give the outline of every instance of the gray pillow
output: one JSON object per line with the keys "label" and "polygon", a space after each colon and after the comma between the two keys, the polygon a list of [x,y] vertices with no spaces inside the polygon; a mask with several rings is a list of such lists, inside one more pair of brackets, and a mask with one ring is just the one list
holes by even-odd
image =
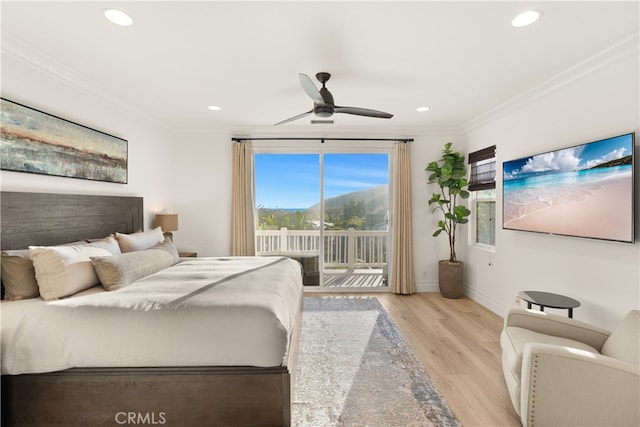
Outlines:
{"label": "gray pillow", "polygon": [[109,256],[91,257],[91,262],[96,273],[103,287],[108,291],[115,290],[128,285],[137,280],[169,267],[175,263],[174,257],[168,251],[161,249],[148,249],[144,250],[124,253],[120,255]]}
{"label": "gray pillow", "polygon": [[180,257],[179,254],[172,241],[166,238],[163,242],[158,244],[151,248],[152,249],[159,249],[164,250],[171,254],[174,258],[174,263],[178,262]]}

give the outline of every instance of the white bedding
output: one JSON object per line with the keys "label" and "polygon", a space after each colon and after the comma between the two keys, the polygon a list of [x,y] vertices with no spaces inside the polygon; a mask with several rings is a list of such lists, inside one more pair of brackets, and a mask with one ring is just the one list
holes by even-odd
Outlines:
{"label": "white bedding", "polygon": [[117,291],[94,291],[61,300],[46,302],[39,298],[1,303],[1,373],[6,374],[49,372],[78,367],[160,367],[183,366],[281,366],[286,364],[289,343],[296,324],[302,297],[302,282],[300,265],[291,259],[278,257],[231,257],[227,258],[193,258],[139,280]]}

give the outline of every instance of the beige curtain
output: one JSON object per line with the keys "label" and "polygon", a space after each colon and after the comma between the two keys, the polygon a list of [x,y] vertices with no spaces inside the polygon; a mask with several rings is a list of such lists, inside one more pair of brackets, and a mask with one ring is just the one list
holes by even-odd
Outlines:
{"label": "beige curtain", "polygon": [[250,142],[238,142],[233,144],[232,187],[231,255],[236,256],[251,256],[255,255],[255,235],[253,201],[253,172],[252,149]]}
{"label": "beige curtain", "polygon": [[398,294],[411,294],[416,292],[416,284],[413,260],[412,217],[411,184],[410,145],[404,142],[395,144],[395,157],[396,161],[394,185],[394,195],[395,201],[393,215],[393,223],[392,250],[391,291]]}

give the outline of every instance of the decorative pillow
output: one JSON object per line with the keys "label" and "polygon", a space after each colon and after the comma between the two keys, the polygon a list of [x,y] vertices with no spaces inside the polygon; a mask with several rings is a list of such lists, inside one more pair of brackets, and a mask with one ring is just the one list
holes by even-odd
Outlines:
{"label": "decorative pillow", "polygon": [[172,255],[174,259],[174,264],[178,262],[180,258],[179,254],[172,241],[168,239],[166,239],[161,243],[156,245],[151,249],[161,249],[166,251]]}
{"label": "decorative pillow", "polygon": [[39,297],[39,292],[38,285],[36,280],[34,267],[30,257],[30,252],[27,248],[23,250],[12,250],[2,251],[1,256],[1,274],[5,292],[4,296],[5,300],[16,300]]}
{"label": "decorative pillow", "polygon": [[156,245],[164,241],[164,236],[161,227],[156,227],[155,229],[145,232],[138,232],[130,234],[114,233],[122,253],[144,250],[149,249]]}
{"label": "decorative pillow", "polygon": [[174,258],[168,251],[160,249],[150,249],[125,253],[120,255],[103,257],[104,256],[91,257],[91,262],[99,279],[103,286],[108,291],[112,291],[124,287],[137,280],[171,266],[175,263]]}
{"label": "decorative pillow", "polygon": [[111,252],[106,249],[85,244],[74,246],[53,246],[49,247],[37,246],[30,246],[30,257],[33,262],[37,282],[40,294],[43,299],[48,300],[69,296],[100,283],[90,261],[90,256],[113,256]]}

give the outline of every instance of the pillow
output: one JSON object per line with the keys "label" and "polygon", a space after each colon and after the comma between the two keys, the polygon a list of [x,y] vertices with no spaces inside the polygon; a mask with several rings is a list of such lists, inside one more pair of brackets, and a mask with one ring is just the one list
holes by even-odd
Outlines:
{"label": "pillow", "polygon": [[129,252],[114,256],[103,256],[91,257],[91,262],[96,273],[104,288],[108,291],[112,291],[124,287],[137,280],[169,267],[175,263],[174,258],[168,251],[160,249],[149,249],[147,250]]}
{"label": "pillow", "polygon": [[118,255],[122,253],[121,252],[119,245],[116,239],[112,234],[106,238],[97,240],[93,240],[88,243],[84,243],[84,245],[94,247],[106,249],[114,255]]}
{"label": "pillow", "polygon": [[180,256],[172,241],[168,239],[166,239],[161,243],[156,245],[151,249],[159,249],[167,251],[169,253],[173,256],[174,260],[174,264],[178,262],[180,260]]}
{"label": "pillow", "polygon": [[23,250],[9,250],[1,252],[1,274],[5,292],[4,299],[8,301],[39,297],[39,292],[38,285],[36,280],[34,267],[30,257],[30,252],[27,248]]}
{"label": "pillow", "polygon": [[69,296],[98,284],[99,280],[95,273],[90,260],[90,256],[114,256],[106,249],[85,244],[74,246],[53,246],[49,247],[37,246],[30,246],[30,257],[33,263],[40,294],[43,299],[48,300]]}
{"label": "pillow", "polygon": [[163,242],[164,238],[161,227],[156,227],[155,229],[145,232],[138,232],[130,234],[114,233],[122,253],[144,250],[151,248],[157,244]]}
{"label": "pillow", "polygon": [[55,244],[55,246],[73,246],[84,245],[88,242],[85,240],[79,240],[81,241],[76,241],[67,243],[59,244]]}
{"label": "pillow", "polygon": [[[40,296],[34,268],[29,249],[22,249],[20,250],[12,250],[2,251],[1,256],[1,266],[0,273],[4,287],[5,292],[4,299],[9,301],[14,300],[33,298]],[[120,251],[114,237],[108,244],[101,243],[97,246],[107,249],[115,250],[119,255]],[[67,243],[59,246],[66,246],[85,245],[86,241],[78,241]],[[100,239],[101,242],[108,239]]]}

